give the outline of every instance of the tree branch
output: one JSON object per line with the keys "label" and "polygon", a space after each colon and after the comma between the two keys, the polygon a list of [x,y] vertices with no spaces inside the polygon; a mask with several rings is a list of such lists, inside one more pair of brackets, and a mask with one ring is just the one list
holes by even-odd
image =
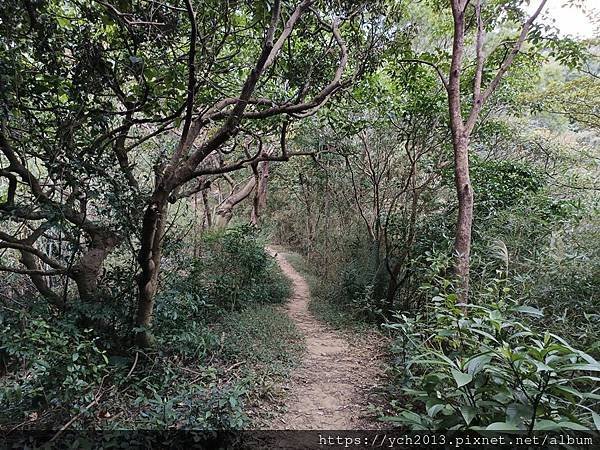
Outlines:
{"label": "tree branch", "polygon": [[449,88],[448,82],[441,69],[435,63],[428,61],[416,58],[411,58],[409,59],[402,59],[398,61],[400,62],[417,63],[426,65],[434,68],[447,92]]}
{"label": "tree branch", "polygon": [[[194,104],[196,78],[195,76],[196,68],[195,64],[196,52],[197,26],[195,14],[190,0],[185,0],[186,9],[190,23],[190,48],[188,54],[188,81],[187,88],[186,111],[184,124],[179,145],[180,149],[182,149],[187,138],[192,119]],[[176,151],[175,161],[179,156]]]}
{"label": "tree branch", "polygon": [[31,275],[40,275],[45,276],[60,275],[66,273],[66,268],[65,270],[59,269],[53,270],[31,269],[22,269],[0,265],[0,272],[9,272],[18,274]]}
{"label": "tree branch", "polygon": [[523,25],[519,36],[512,49],[502,63],[498,71],[493,79],[484,91],[484,92],[479,95],[479,100],[474,103],[466,123],[465,128],[466,132],[470,133],[474,127],[479,115],[481,109],[491,94],[495,91],[501,80],[513,62],[516,56],[519,52],[525,40],[532,25],[543,9],[547,1],[548,0],[542,0],[535,11]]}
{"label": "tree branch", "polygon": [[476,64],[473,93],[473,103],[476,104],[481,101],[481,85],[482,81],[484,64],[485,60],[483,51],[484,33],[483,21],[481,15],[481,0],[476,0],[475,11],[477,27],[476,42]]}

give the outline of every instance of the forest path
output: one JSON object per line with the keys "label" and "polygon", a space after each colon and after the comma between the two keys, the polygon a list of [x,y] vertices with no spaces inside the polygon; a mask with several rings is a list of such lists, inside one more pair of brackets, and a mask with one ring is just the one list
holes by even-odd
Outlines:
{"label": "forest path", "polygon": [[294,371],[288,383],[289,395],[287,402],[288,407],[285,413],[274,421],[271,429],[312,430],[344,430],[377,428],[377,424],[370,420],[368,408],[370,392],[376,385],[378,376],[381,372],[379,357],[380,350],[375,343],[350,342],[339,333],[330,329],[313,316],[308,309],[310,295],[307,282],[292,266],[280,252],[276,253],[271,247],[267,249],[274,256],[282,270],[293,282],[293,294],[287,306],[287,312],[305,337],[307,351],[300,367]]}

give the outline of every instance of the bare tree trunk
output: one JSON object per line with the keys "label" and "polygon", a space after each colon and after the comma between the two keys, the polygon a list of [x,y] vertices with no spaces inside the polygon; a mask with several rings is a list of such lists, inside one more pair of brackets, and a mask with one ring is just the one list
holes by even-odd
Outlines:
{"label": "bare tree trunk", "polygon": [[142,270],[138,279],[138,309],[135,323],[136,327],[136,343],[143,347],[149,347],[153,345],[154,339],[150,330],[155,294],[157,290],[162,250],[162,240],[165,229],[168,206],[168,190],[157,190],[145,212],[143,220],[141,246],[138,257],[138,261]]}
{"label": "bare tree trunk", "polygon": [[208,229],[212,228],[213,221],[212,216],[212,214],[208,198],[208,194],[206,190],[202,190],[202,197],[204,210],[204,214],[202,226],[202,229]]}
{"label": "bare tree trunk", "polygon": [[471,184],[469,170],[468,145],[468,139],[460,135],[454,145],[455,175],[455,182],[458,201],[458,215],[454,246],[454,250],[456,259],[455,272],[459,279],[459,300],[464,301],[468,300],[470,271],[470,257],[474,199],[473,190]]}
{"label": "bare tree trunk", "polygon": [[[389,274],[389,279],[387,289],[386,300],[390,313],[394,308],[394,302],[398,289],[407,278],[407,271],[405,270],[404,275],[400,280],[399,277],[402,268],[410,258],[415,238],[417,216],[418,212],[418,202],[421,192],[417,189],[416,182],[417,178],[416,165],[413,165],[411,173],[412,194],[411,203],[411,209],[408,232],[404,245],[404,249]],[[387,247],[386,249],[386,258],[389,258]]]}
{"label": "bare tree trunk", "polygon": [[255,186],[251,209],[250,214],[250,223],[258,227],[259,218],[260,214],[259,207],[259,199],[261,184],[261,174],[257,164],[253,164],[252,167],[253,175],[254,173]]}
{"label": "bare tree trunk", "polygon": [[[29,277],[37,290],[47,301],[61,308],[64,307],[64,302],[60,295],[59,295],[51,289],[46,281],[45,276],[40,274],[30,274]],[[20,251],[21,256],[20,261],[28,270],[36,271],[41,270],[37,257],[23,250],[24,251]]]}
{"label": "bare tree trunk", "polygon": [[193,243],[192,256],[196,259],[199,255],[199,240],[200,228],[198,225],[198,194],[197,192],[193,194],[194,225],[193,238]]}
{"label": "bare tree trunk", "polygon": [[[245,80],[237,98],[224,99],[204,114],[194,118],[195,105],[197,24],[192,1],[186,0],[185,4],[190,24],[190,48],[188,52],[188,92],[185,111],[185,118],[180,141],[169,162],[158,177],[151,199],[145,211],[142,226],[141,245],[138,260],[142,271],[138,279],[139,294],[136,321],[138,344],[146,347],[152,344],[152,336],[149,330],[157,285],[161,253],[161,241],[164,234],[169,195],[177,188],[194,178],[215,173],[207,169],[203,171],[198,169],[202,162],[240,132],[240,125],[258,82],[264,72],[273,65],[281,49],[287,41],[300,17],[310,8],[313,0],[302,0],[289,15],[278,38],[276,34],[281,16],[281,2],[275,1],[271,14],[271,18],[260,53]],[[348,60],[347,50],[336,23],[331,24],[332,34],[340,49],[340,60],[331,82],[325,87],[310,102],[296,103],[282,109],[275,107],[261,113],[267,117],[294,112],[298,113],[320,107],[329,97],[344,86],[341,82]],[[256,181],[253,177],[242,191],[235,194],[217,209],[216,225],[226,225],[231,217],[233,207],[252,192]],[[224,120],[223,124],[206,138],[202,145],[194,146],[194,142],[201,132],[212,119]],[[292,154],[285,152],[285,131],[288,126],[282,126],[282,154],[277,160],[287,161]],[[234,163],[221,168],[223,173],[243,168],[246,164]]]}
{"label": "bare tree trunk", "polygon": [[[487,86],[482,86],[486,59],[484,52],[485,27],[482,11],[482,0],[476,0],[473,4],[466,0],[451,0],[454,28],[451,66],[448,81],[442,80],[448,92],[448,98],[455,168],[455,182],[458,200],[458,215],[454,249],[456,259],[455,272],[459,279],[459,300],[464,303],[468,302],[469,288],[471,236],[472,231],[474,196],[470,180],[468,152],[470,137],[485,103],[497,88],[502,78],[509,69],[522,46],[532,25],[545,6],[547,0],[541,0],[536,10],[522,26],[520,33],[510,52],[507,52],[497,71]],[[476,60],[473,84],[473,103],[465,121],[462,116],[461,99],[461,74],[465,40],[465,10],[471,4],[475,11],[476,32],[475,55]]]}
{"label": "bare tree trunk", "polygon": [[268,192],[269,166],[269,161],[264,161],[261,165],[262,170],[261,175],[261,183],[259,191],[259,207],[262,211],[267,206]]}
{"label": "bare tree trunk", "polygon": [[118,237],[113,233],[106,231],[99,231],[91,234],[91,242],[89,247],[83,254],[72,268],[70,276],[76,283],[80,298],[84,301],[96,301],[99,299],[98,280],[105,261],[110,252],[118,245]]}
{"label": "bare tree trunk", "polygon": [[241,189],[228,197],[221,203],[217,209],[214,223],[216,227],[221,228],[226,227],[233,216],[233,211],[236,205],[240,203],[250,195],[256,186],[256,178],[252,177]]}
{"label": "bare tree trunk", "polygon": [[269,174],[269,161],[265,161],[261,163],[259,172],[255,172],[256,186],[251,213],[251,223],[255,225],[259,225],[260,217],[267,204],[267,189]]}
{"label": "bare tree trunk", "polygon": [[454,24],[452,59],[447,88],[448,92],[450,123],[454,155],[455,175],[455,182],[458,199],[459,209],[454,247],[455,261],[455,273],[459,280],[459,290],[458,294],[460,301],[466,303],[468,298],[471,232],[473,216],[473,197],[469,174],[468,155],[469,131],[465,129],[461,109],[461,83],[462,61],[464,49],[465,19],[465,11],[466,5],[460,0],[453,0],[452,5]]}

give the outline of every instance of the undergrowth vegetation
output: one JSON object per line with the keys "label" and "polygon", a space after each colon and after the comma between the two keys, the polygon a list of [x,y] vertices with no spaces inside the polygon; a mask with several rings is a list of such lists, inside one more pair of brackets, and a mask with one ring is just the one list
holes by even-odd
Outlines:
{"label": "undergrowth vegetation", "polygon": [[391,370],[397,389],[391,404],[395,414],[383,418],[412,429],[429,430],[457,429],[518,431],[559,430],[588,430],[600,427],[600,417],[597,412],[600,405],[600,363],[588,353],[578,349],[558,335],[540,328],[537,323],[544,314],[542,310],[520,304],[511,297],[504,281],[493,281],[487,290],[469,304],[460,304],[451,283],[435,286],[431,302],[423,312],[415,315],[396,314],[393,320],[384,325],[397,336],[392,349],[395,356]]}
{"label": "undergrowth vegetation", "polygon": [[347,305],[339,295],[334,286],[324,280],[320,271],[301,255],[292,251],[286,251],[285,256],[288,261],[307,280],[310,290],[309,311],[319,319],[334,329],[345,330],[363,331],[368,328],[374,329],[374,325],[363,320],[357,312],[357,311]]}
{"label": "undergrowth vegetation", "polygon": [[276,403],[277,386],[295,363],[303,349],[302,339],[287,315],[276,307],[289,297],[290,284],[264,249],[262,241],[250,227],[243,226],[207,234],[203,240],[201,257],[167,261],[181,269],[166,276],[158,299],[154,327],[157,343],[156,350],[128,348],[124,342],[102,340],[92,328],[78,331],[77,315],[56,315],[33,298],[21,299],[24,307],[17,311],[3,305],[0,317],[0,351],[3,374],[0,386],[0,423],[4,430],[25,430],[33,422],[55,426],[75,418],[71,426],[78,429],[96,427],[107,429],[164,429],[183,428],[206,429],[235,429],[257,426],[265,419],[265,408],[258,408],[265,402]]}
{"label": "undergrowth vegetation", "polygon": [[[600,428],[598,413],[600,405],[600,327],[598,203],[593,187],[598,164],[586,156],[575,162],[576,149],[561,142],[540,142],[548,136],[546,119],[528,117],[528,126],[539,120],[539,129],[522,131],[508,118],[494,119],[476,140],[471,157],[472,180],[475,196],[468,302],[461,304],[461,290],[455,271],[455,222],[454,183],[452,167],[437,168],[428,145],[401,159],[394,150],[400,141],[409,144],[426,136],[430,146],[442,131],[415,125],[407,131],[398,130],[395,142],[387,129],[375,127],[347,136],[333,128],[328,130],[339,154],[297,164],[303,177],[300,189],[291,181],[289,171],[276,172],[275,183],[281,196],[274,197],[274,235],[280,243],[300,253],[306,262],[295,264],[311,277],[311,311],[334,327],[355,329],[362,325],[378,326],[392,339],[387,404],[378,410],[388,425],[421,430],[469,429],[474,430],[576,430]],[[301,198],[305,215],[288,208],[288,196]],[[418,175],[410,164],[420,153],[425,152]],[[575,124],[564,125],[563,132],[570,137]],[[581,146],[589,144],[583,132],[578,138]],[[418,114],[407,103],[404,114]],[[417,112],[428,117],[436,111]],[[443,159],[445,150],[442,145],[438,151]]]}
{"label": "undergrowth vegetation", "polygon": [[[476,231],[470,303],[460,304],[451,267],[450,238],[441,221],[431,220],[415,244],[418,249],[408,265],[405,283],[410,298],[397,297],[392,306],[385,301],[386,265],[384,254],[377,257],[377,248],[363,243],[348,233],[339,236],[334,252],[327,253],[328,271],[321,270],[325,257],[319,244],[303,263],[298,256],[291,259],[300,270],[310,275],[312,312],[335,327],[356,329],[361,324],[383,325],[381,331],[392,338],[387,405],[379,408],[381,418],[390,425],[419,430],[467,429],[472,430],[518,430],[528,432],[543,430],[580,430],[600,428],[600,369],[598,347],[599,339],[597,241],[590,227],[595,223],[594,207],[561,200],[554,202],[547,186],[536,184],[536,190],[523,189],[519,197],[503,183],[486,176],[488,199],[477,212],[482,219]],[[431,227],[436,223],[442,225],[433,233]]]}
{"label": "undergrowth vegetation", "polygon": [[[311,286],[310,313],[357,341],[364,337],[377,352],[348,345],[354,355],[373,364],[387,354],[386,402],[378,411],[386,426],[425,430],[600,430],[600,204],[598,195],[600,132],[600,40],[569,36],[557,27],[570,13],[552,19],[558,1],[536,0],[226,0],[1,0],[0,7],[0,433],[18,437],[36,429],[210,430],[267,427],[279,409],[283,382],[303,352],[303,341],[290,316],[306,334],[323,328],[303,325],[304,285],[300,283],[288,314],[281,308],[293,286],[264,247],[279,244]],[[574,7],[593,20],[592,0],[566,0],[564,7]],[[376,371],[365,364],[346,385],[358,394],[358,380]],[[333,414],[346,415],[354,405],[324,402]],[[330,345],[341,353],[321,352],[335,362],[346,346]],[[353,357],[334,371],[343,379]]]}

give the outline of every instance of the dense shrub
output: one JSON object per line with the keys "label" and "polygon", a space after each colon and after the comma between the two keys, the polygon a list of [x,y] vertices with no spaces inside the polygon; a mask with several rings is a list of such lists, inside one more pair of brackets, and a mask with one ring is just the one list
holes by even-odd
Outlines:
{"label": "dense shrub", "polygon": [[398,334],[393,348],[396,358],[393,367],[403,398],[392,404],[398,405],[396,414],[385,418],[411,429],[527,430],[592,429],[600,427],[600,418],[597,413],[600,397],[599,379],[600,364],[591,356],[570,346],[565,340],[552,333],[537,331],[527,324],[526,315],[540,317],[542,312],[532,307],[519,305],[508,297],[505,286],[501,284],[494,287],[476,304],[458,305],[456,294],[438,293],[425,313],[410,317],[400,314],[387,326]]}
{"label": "dense shrub", "polygon": [[543,188],[544,180],[540,173],[530,164],[508,160],[484,160],[474,156],[471,176],[477,199],[476,206],[476,213],[481,217],[494,215],[496,211],[508,208],[527,200],[532,194],[534,194]]}
{"label": "dense shrub", "polygon": [[494,217],[479,221],[473,247],[471,288],[474,295],[485,291],[491,278],[503,278],[512,294],[520,303],[545,308],[546,315],[538,321],[540,328],[551,330],[579,343],[580,347],[597,358],[600,354],[598,345],[600,316],[596,313],[600,307],[600,298],[597,287],[600,281],[598,242],[598,215],[593,206],[552,199],[547,192],[540,192],[526,197],[522,203],[503,210],[497,210]]}
{"label": "dense shrub", "polygon": [[0,422],[21,417],[24,411],[34,411],[51,407],[60,415],[67,415],[77,413],[94,398],[94,390],[108,373],[108,359],[105,351],[98,346],[98,338],[91,329],[78,330],[73,322],[48,319],[41,316],[32,316],[23,311],[16,315],[2,315],[0,319],[0,351],[4,354],[6,375],[0,379],[0,405],[2,412]]}
{"label": "dense shrub", "polygon": [[[0,306],[0,424],[56,428],[76,416],[73,428],[169,429],[174,428],[218,429],[244,428],[251,425],[246,403],[267,392],[276,377],[282,377],[297,358],[302,347],[290,317],[270,306],[287,300],[291,285],[265,250],[254,228],[244,226],[207,234],[203,241],[202,256],[192,259],[183,252],[168,254],[164,266],[178,269],[167,271],[157,298],[153,328],[157,346],[150,350],[128,349],[119,332],[111,336],[107,333],[117,311],[121,311],[120,322],[130,321],[122,309],[111,310],[111,304],[74,306],[64,312],[51,311],[44,302],[33,299],[22,302],[28,306],[18,311]],[[98,395],[102,395],[101,404],[86,409]],[[86,328],[82,316],[92,325],[101,324],[98,328]],[[268,383],[260,380],[265,377],[272,381]]]}
{"label": "dense shrub", "polygon": [[385,269],[385,263],[382,259],[380,246],[363,238],[356,241],[352,250],[347,257],[347,262],[340,265],[340,278],[337,285],[332,286],[336,300],[342,308],[346,308],[356,319],[374,323],[380,322],[384,316],[385,308],[384,301],[386,284],[388,275]]}
{"label": "dense shrub", "polygon": [[289,282],[278,269],[275,261],[267,255],[263,243],[252,226],[244,225],[221,231],[213,231],[203,236],[202,255],[194,261],[189,277],[184,281],[192,291],[209,300],[211,305],[220,310],[239,310],[252,303],[281,303],[289,296]]}

